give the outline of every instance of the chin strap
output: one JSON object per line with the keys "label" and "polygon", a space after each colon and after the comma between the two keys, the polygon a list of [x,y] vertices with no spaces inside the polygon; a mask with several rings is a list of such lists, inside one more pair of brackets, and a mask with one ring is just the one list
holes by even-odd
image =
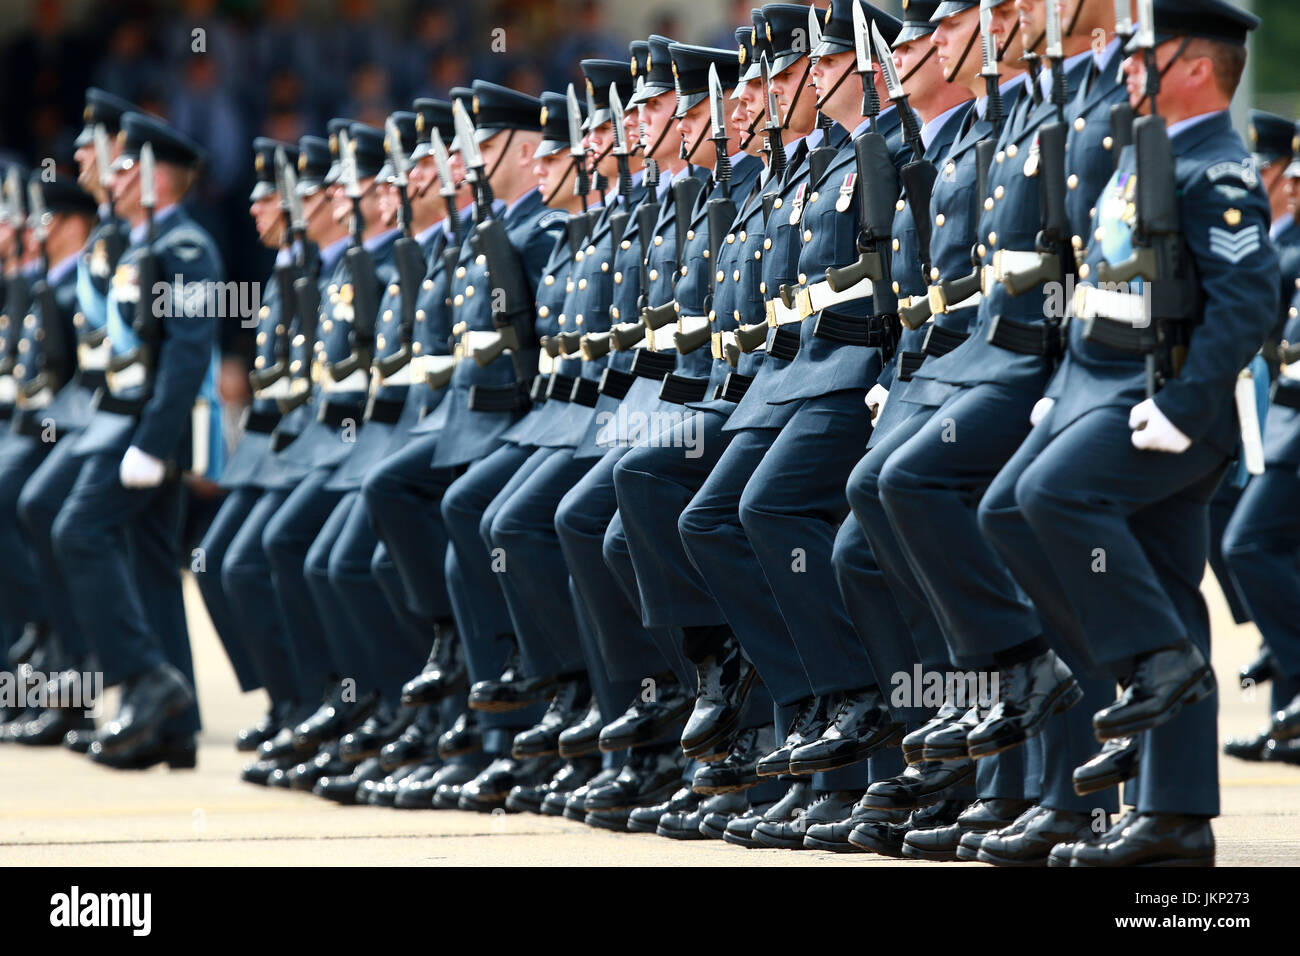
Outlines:
{"label": "chin strap", "polygon": [[[1162,68],[1158,70],[1158,75],[1162,81],[1174,64],[1180,59],[1185,52],[1191,41],[1192,37],[1183,37],[1176,51],[1167,64]],[[1148,101],[1148,97],[1145,92],[1136,107],[1139,108]]]}
{"label": "chin strap", "polygon": [[[900,78],[900,83],[906,83],[912,79],[916,74],[935,53],[937,49],[931,44],[926,52],[910,71]],[[966,50],[962,57],[963,62],[969,53],[972,45],[968,43]]]}
{"label": "chin strap", "polygon": [[789,109],[786,111],[786,115],[781,127],[782,130],[787,130],[796,107],[803,92],[806,87],[810,73],[811,65],[811,59],[808,59],[804,68],[803,75],[799,83],[794,96],[791,101]]}
{"label": "chin strap", "polygon": [[854,60],[850,60],[849,64],[845,69],[840,77],[826,94],[816,104],[819,113],[822,107],[840,88],[850,75],[856,75],[856,64]]}
{"label": "chin strap", "polygon": [[[979,40],[981,34],[978,24],[973,31],[969,40],[955,67],[949,74],[945,74],[944,78],[946,82],[951,84],[961,73],[961,71],[975,43]],[[931,47],[932,53],[935,48]]]}

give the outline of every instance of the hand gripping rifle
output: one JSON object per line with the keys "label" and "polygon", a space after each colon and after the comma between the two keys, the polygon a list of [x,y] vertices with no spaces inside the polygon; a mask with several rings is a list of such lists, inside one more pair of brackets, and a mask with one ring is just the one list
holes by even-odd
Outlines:
{"label": "hand gripping rifle", "polygon": [[859,5],[854,3],[855,46],[858,71],[862,79],[865,103],[870,121],[869,129],[854,142],[857,175],[858,231],[856,242],[859,260],[847,266],[827,269],[827,281],[834,292],[842,292],[869,278],[877,286],[887,284],[894,213],[899,191],[897,177],[888,145],[876,126],[880,108],[876,91],[869,22]]}
{"label": "hand gripping rifle", "polygon": [[74,370],[73,347],[68,338],[53,288],[48,283],[49,260],[46,245],[51,215],[45,210],[43,193],[38,183],[31,181],[28,185],[29,222],[41,251],[39,278],[31,285],[30,296],[34,310],[39,312],[42,335],[41,359],[38,373],[22,387],[22,397],[29,399],[46,389],[55,392],[73,377]]}
{"label": "hand gripping rifle", "polygon": [[[146,231],[145,248],[135,262],[138,272],[138,295],[135,305],[132,328],[140,343],[125,354],[112,356],[107,368],[110,374],[118,373],[137,363],[145,366],[146,380],[152,377],[154,359],[157,355],[162,336],[162,318],[154,312],[154,291],[160,279],[160,264],[153,249],[156,233],[154,217],[157,203],[154,152],[151,143],[145,142],[140,147],[138,164],[139,170],[140,202],[145,214]],[[183,291],[168,284],[167,288],[176,300],[183,298]]]}
{"label": "hand gripping rifle", "polygon": [[339,132],[339,146],[341,164],[340,179],[352,204],[351,242],[344,255],[349,281],[340,291],[340,297],[350,287],[352,299],[351,340],[352,348],[348,357],[329,366],[328,372],[335,382],[340,382],[356,372],[370,367],[373,348],[375,321],[378,309],[378,280],[373,260],[364,243],[365,224],[361,206],[362,194],[356,160],[356,144],[344,130]]}
{"label": "hand gripping rifle", "polygon": [[[282,257],[285,261],[278,260],[272,273],[279,300],[279,312],[277,325],[287,330],[283,334],[273,330],[275,363],[269,368],[255,369],[249,373],[249,381],[254,394],[276,383],[288,375],[291,349],[290,340],[294,310],[294,283],[298,267],[287,255]],[[289,197],[288,162],[282,147],[277,147],[274,157],[276,182],[283,222],[283,228],[280,246],[282,254],[292,249],[294,240],[293,215]]]}
{"label": "hand gripping rifle", "polygon": [[[1133,123],[1135,118],[1132,106],[1126,98],[1121,102],[1115,104],[1110,108],[1111,146],[1114,163],[1117,168],[1124,148],[1133,142]],[[1134,35],[1134,27],[1131,15],[1131,0],[1115,0],[1115,10],[1116,34],[1123,49]]]}
{"label": "hand gripping rifle", "polygon": [[403,234],[395,241],[393,249],[394,260],[398,275],[399,299],[399,348],[392,354],[375,361],[375,368],[381,380],[396,373],[410,361],[415,322],[416,303],[421,283],[427,271],[427,263],[418,242],[413,238],[409,192],[409,156],[402,141],[401,132],[395,120],[390,116],[386,122],[386,146],[395,172],[395,182],[402,202],[398,220]]}
{"label": "hand gripping rifle", "polygon": [[1139,323],[1097,315],[1085,317],[1084,338],[1125,351],[1143,352],[1146,369],[1146,393],[1152,398],[1165,381],[1178,375],[1185,360],[1192,319],[1196,312],[1196,284],[1184,280],[1191,268],[1185,257],[1176,187],[1175,166],[1165,121],[1157,112],[1156,103],[1160,88],[1160,74],[1155,57],[1154,0],[1140,0],[1140,24],[1136,35],[1146,63],[1146,95],[1151,114],[1134,119],[1133,127],[1138,179],[1133,254],[1121,264],[1100,263],[1096,274],[1100,283],[1125,285],[1140,277],[1149,307],[1149,322]]}
{"label": "hand gripping rifle", "polygon": [[283,414],[287,413],[307,401],[311,393],[311,372],[320,308],[319,272],[320,262],[317,247],[306,235],[306,222],[294,168],[286,163],[284,170],[284,187],[290,212],[291,227],[296,250],[295,263],[297,275],[292,282],[292,296],[282,305],[284,324],[291,331],[295,328],[292,319],[296,313],[297,321],[296,337],[300,336],[303,342],[300,374],[294,376],[291,362],[291,398],[277,401]]}

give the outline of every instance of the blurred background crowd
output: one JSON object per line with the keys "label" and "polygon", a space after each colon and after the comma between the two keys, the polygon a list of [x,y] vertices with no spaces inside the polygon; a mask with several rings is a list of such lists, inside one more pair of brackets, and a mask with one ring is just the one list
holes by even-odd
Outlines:
{"label": "blurred background crowd", "polygon": [[[330,116],[350,116],[378,126],[391,109],[421,95],[446,96],[449,88],[477,76],[535,94],[580,80],[576,62],[587,56],[625,57],[627,40],[655,33],[717,45],[733,46],[733,24],[747,23],[750,0],[392,0],[4,0],[0,5],[0,66],[5,80],[0,102],[0,156],[32,164],[47,156],[69,163],[87,85],[101,86],[166,117],[208,150],[207,172],[193,203],[195,213],[218,239],[231,280],[261,281],[270,270],[270,255],[258,245],[246,212],[252,177],[250,142],[258,134],[291,141],[306,132],[319,132]],[[1266,20],[1252,57],[1255,91],[1240,99],[1290,116],[1300,108],[1294,53],[1300,49],[1300,7],[1292,0],[1254,0],[1253,7]],[[245,360],[251,348],[247,331],[229,322],[224,343],[234,362]],[[899,0],[886,0],[882,5],[897,11]]]}

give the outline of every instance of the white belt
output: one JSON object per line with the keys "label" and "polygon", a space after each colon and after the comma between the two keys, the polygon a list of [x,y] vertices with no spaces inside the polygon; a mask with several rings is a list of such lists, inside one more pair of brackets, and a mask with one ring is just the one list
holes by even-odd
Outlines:
{"label": "white belt", "polygon": [[281,376],[273,383],[257,391],[254,396],[259,399],[275,400],[291,398],[293,394],[293,378],[287,374]]}
{"label": "white belt", "polygon": [[1088,285],[1081,285],[1075,291],[1072,313],[1075,317],[1084,320],[1100,317],[1130,324],[1137,328],[1149,327],[1151,320],[1148,299],[1143,295],[1103,289]]}
{"label": "white belt", "polygon": [[17,403],[21,408],[37,410],[43,409],[50,405],[55,396],[54,390],[46,385],[33,395],[20,394],[17,399]]}
{"label": "white belt", "polygon": [[136,361],[117,371],[106,371],[106,380],[110,393],[116,394],[131,389],[141,387],[146,383],[148,372],[147,366],[143,362]]}
{"label": "white belt", "polygon": [[818,282],[808,286],[799,293],[796,304],[801,317],[804,318],[836,305],[872,296],[875,286],[870,278],[864,278],[854,285],[840,292],[835,292],[827,281]]}
{"label": "white belt", "polygon": [[190,473],[198,477],[206,476],[210,462],[211,412],[209,401],[200,397],[192,407],[191,413],[192,439]]}
{"label": "white belt", "polygon": [[653,331],[647,331],[643,346],[653,351],[661,351],[676,350],[674,335],[677,331],[676,325],[670,323]]}
{"label": "white belt", "polygon": [[501,338],[501,332],[494,330],[467,330],[461,333],[461,343],[465,354],[470,355],[477,351],[493,346]]}
{"label": "white belt", "polygon": [[994,277],[997,282],[1003,282],[1008,276],[1030,271],[1038,268],[1042,263],[1044,254],[1034,251],[1000,250],[995,253],[993,265]]}
{"label": "white belt", "polygon": [[677,322],[677,330],[683,334],[690,334],[704,328],[709,326],[711,320],[706,316],[695,316],[679,315]]}
{"label": "white belt", "polygon": [[712,355],[714,359],[721,360],[726,358],[726,346],[736,343],[736,336],[734,331],[726,331],[722,332],[714,332],[711,337],[711,345]]}
{"label": "white belt", "polygon": [[932,315],[944,314],[962,309],[979,305],[983,297],[981,292],[977,291],[960,302],[948,303],[943,293],[941,286],[930,285],[927,293],[930,303]]}
{"label": "white belt", "polygon": [[453,355],[422,355],[412,357],[401,369],[389,376],[383,378],[379,384],[383,386],[407,386],[425,384],[426,375],[431,373],[435,374],[453,369],[457,361]]}
{"label": "white belt", "polygon": [[796,309],[786,307],[782,299],[778,297],[765,301],[765,307],[769,326],[773,327],[802,321],[803,317]]}
{"label": "white belt", "polygon": [[77,349],[79,368],[84,371],[106,371],[111,355],[111,342],[106,339],[97,346],[93,347],[83,344],[79,344]]}
{"label": "white belt", "polygon": [[328,372],[323,376],[322,391],[328,394],[343,392],[367,392],[369,387],[369,377],[367,369],[358,368],[340,381],[335,381]]}

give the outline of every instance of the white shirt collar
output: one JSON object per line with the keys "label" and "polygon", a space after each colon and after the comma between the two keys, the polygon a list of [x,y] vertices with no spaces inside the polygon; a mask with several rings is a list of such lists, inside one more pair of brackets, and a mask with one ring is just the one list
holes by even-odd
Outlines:
{"label": "white shirt collar", "polygon": [[373,251],[381,246],[392,238],[399,231],[396,227],[373,236],[363,241],[364,248],[368,251]]}
{"label": "white shirt collar", "polygon": [[1270,229],[1270,238],[1275,239],[1284,231],[1290,227],[1294,222],[1294,218],[1291,213],[1285,212],[1272,223]]}
{"label": "white shirt collar", "polygon": [[[153,219],[155,230],[174,214],[179,207],[174,203],[154,212]],[[146,220],[131,228],[130,237],[131,244],[141,244],[145,239],[149,228]]]}
{"label": "white shirt collar", "polygon": [[346,235],[335,240],[319,250],[319,255],[322,265],[322,275],[326,269],[332,268],[344,251],[350,241],[350,237]]}
{"label": "white shirt collar", "polygon": [[924,148],[928,150],[934,140],[952,116],[959,110],[967,106],[965,101],[950,108],[943,113],[927,122],[921,127],[921,137]]}
{"label": "white shirt collar", "polygon": [[65,257],[57,263],[49,267],[46,278],[48,285],[52,287],[58,283],[68,272],[76,267],[79,256],[79,252],[74,253]]}
{"label": "white shirt collar", "polygon": [[1167,134],[1171,139],[1180,133],[1214,117],[1221,115],[1225,111],[1211,111],[1176,122],[1168,127]]}

